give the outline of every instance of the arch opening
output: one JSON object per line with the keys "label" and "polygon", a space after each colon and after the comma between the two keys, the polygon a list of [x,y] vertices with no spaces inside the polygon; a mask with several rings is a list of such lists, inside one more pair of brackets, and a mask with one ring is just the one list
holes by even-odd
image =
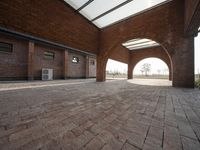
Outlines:
{"label": "arch opening", "polygon": [[124,63],[114,60],[110,59],[108,59],[106,66],[106,80],[116,80],[123,79],[127,79],[127,71],[128,65]]}
{"label": "arch opening", "polygon": [[139,61],[136,65],[133,70],[133,78],[151,79],[169,79],[169,68],[167,64],[167,63],[160,59],[155,57],[149,57],[151,58],[146,58],[142,60]]}
{"label": "arch opening", "polygon": [[[132,75],[133,69],[137,63],[141,60],[145,58],[154,57],[159,58],[167,63],[168,67],[170,71],[170,80],[172,80],[172,60],[170,54],[166,48],[161,44],[157,42],[150,39],[144,38],[137,38],[135,39],[129,40],[120,44],[119,43],[114,46],[107,51],[107,53],[102,53],[102,54],[98,56],[99,63],[97,64],[98,72],[97,81],[104,81],[109,77],[105,74],[108,74],[108,69],[106,69],[108,65],[109,61],[109,58],[116,58],[116,60],[123,60],[124,63],[128,64],[127,71],[127,78],[132,80],[133,76]],[[119,51],[126,51],[128,48],[128,57],[122,52]],[[124,76],[125,75],[125,71],[123,71]],[[122,77],[125,78],[125,76]],[[114,65],[117,66],[119,65]]]}
{"label": "arch opening", "polygon": [[137,63],[133,69],[133,80],[128,82],[130,82],[135,84],[144,85],[162,86],[172,86],[172,82],[170,81],[169,80],[170,69],[166,62],[162,60],[159,58],[153,57],[149,57],[151,58],[146,58],[141,60]]}
{"label": "arch opening", "polygon": [[[194,65],[195,71],[195,77],[196,85],[198,88],[198,84],[200,81],[200,58],[199,60],[200,52],[200,32],[199,33],[195,39],[194,41],[195,47],[195,54],[194,52],[195,58],[195,67]],[[199,30],[200,31],[200,27]]]}

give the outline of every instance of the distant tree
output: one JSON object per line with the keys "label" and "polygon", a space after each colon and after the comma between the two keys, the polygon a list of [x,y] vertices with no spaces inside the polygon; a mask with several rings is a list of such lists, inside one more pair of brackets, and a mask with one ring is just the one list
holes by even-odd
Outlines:
{"label": "distant tree", "polygon": [[143,76],[144,70],[143,69],[140,70],[142,74]]}
{"label": "distant tree", "polygon": [[142,65],[141,72],[142,70],[145,74],[145,76],[148,76],[149,71],[150,73],[151,68],[151,64],[146,63]]}

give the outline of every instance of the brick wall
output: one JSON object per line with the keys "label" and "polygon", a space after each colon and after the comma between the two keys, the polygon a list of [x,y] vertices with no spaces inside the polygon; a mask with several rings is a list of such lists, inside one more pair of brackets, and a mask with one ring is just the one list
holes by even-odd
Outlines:
{"label": "brick wall", "polygon": [[[59,79],[63,78],[63,66],[64,60],[63,56],[64,52],[63,50],[49,47],[36,44],[35,43],[34,58],[34,66],[33,64],[34,72],[34,79],[41,79],[41,72],[42,68],[46,68],[53,69],[53,79]],[[53,60],[45,59],[44,56],[44,52],[47,52],[45,51],[49,52],[53,52],[55,57],[54,58]]]}
{"label": "brick wall", "polygon": [[119,61],[124,63],[128,63],[129,51],[128,49],[122,46],[119,46],[117,47],[110,53],[109,58],[111,59],[115,59],[113,60]]}
{"label": "brick wall", "polygon": [[60,0],[2,0],[0,2],[0,26],[15,30],[21,32],[29,34],[63,44],[67,45],[71,47],[91,52],[97,53],[98,45],[98,37],[99,29],[92,24],[73,9]]}
{"label": "brick wall", "polygon": [[6,53],[0,52],[0,80],[5,80],[22,79],[27,79],[27,50],[28,46],[27,42],[22,40],[18,40],[14,38],[9,37],[0,35],[0,42],[4,42],[13,44],[13,52],[11,53]]}
{"label": "brick wall", "polygon": [[[78,53],[69,52],[68,67],[68,77],[71,78],[85,78],[86,76],[86,56],[82,55]],[[78,63],[74,63],[73,64],[72,59],[74,56],[79,58],[79,62]]]}
{"label": "brick wall", "polygon": [[[86,76],[86,54],[81,54],[83,53],[69,51],[65,60],[64,55],[64,54],[67,50],[56,48],[51,46],[47,46],[43,44],[39,44],[32,42],[31,41],[33,55],[31,57],[32,60],[29,63],[31,63],[30,68],[28,66],[28,59],[29,45],[29,41],[16,38],[17,37],[6,36],[2,34],[0,34],[0,42],[3,42],[13,44],[13,51],[12,53],[8,53],[0,52],[0,80],[16,80],[21,79],[26,80],[28,77],[28,70],[31,74],[29,80],[36,79],[41,79],[42,74],[41,70],[43,69],[41,68],[46,68],[53,69],[53,79],[60,79],[64,78],[64,76],[67,78],[85,78]],[[89,57],[89,61],[94,60],[95,61],[95,65],[90,65],[90,63],[88,64],[89,72],[89,76],[87,77],[95,77],[96,75],[96,58],[94,57]],[[44,56],[44,52],[53,52],[54,54],[54,58],[53,60],[45,59]],[[72,57],[75,56],[79,58],[79,63],[72,63]],[[66,61],[65,66],[64,64],[64,60]],[[33,73],[33,78],[32,76]]]}

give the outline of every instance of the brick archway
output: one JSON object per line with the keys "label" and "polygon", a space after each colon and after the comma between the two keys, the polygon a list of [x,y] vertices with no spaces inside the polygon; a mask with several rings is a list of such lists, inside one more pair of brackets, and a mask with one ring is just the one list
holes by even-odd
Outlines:
{"label": "brick archway", "polygon": [[[112,47],[111,47],[102,53],[100,52],[97,57],[97,81],[105,81],[106,79],[106,65],[109,58],[114,58],[112,59],[117,60],[128,64],[128,79],[132,79],[132,73],[134,66],[133,67],[134,61],[134,54],[138,54],[138,58],[136,58],[136,62],[137,61],[141,60],[145,58],[151,57],[155,57],[159,58],[165,62],[168,66],[170,73],[169,79],[170,79],[171,81],[173,76],[172,71],[173,62],[172,64],[171,54],[172,56],[174,51],[172,48],[168,43],[163,42],[160,40],[157,42],[159,40],[155,40],[155,37],[151,37],[150,35],[147,37],[139,37],[129,38],[129,37],[121,39],[121,42],[119,42],[113,43]],[[149,48],[137,51],[136,52],[130,51],[126,48],[122,46],[122,42],[123,43],[131,39],[135,39],[137,38],[144,39],[142,38],[150,39],[160,44],[160,46],[159,47]],[[135,63],[135,64],[136,65],[138,63]]]}
{"label": "brick archway", "polygon": [[170,57],[163,48],[159,46],[160,47],[148,48],[144,49],[135,51],[131,51],[130,54],[131,60],[130,60],[128,68],[131,71],[128,71],[128,79],[132,79],[133,77],[133,71],[138,62],[139,62],[144,59],[152,57],[158,58],[165,62],[168,67],[169,71],[169,80],[172,80],[172,69],[173,71],[171,59]]}
{"label": "brick archway", "polygon": [[[100,36],[100,45],[99,52],[97,56],[97,81],[105,81],[105,73],[106,63],[110,55],[115,51],[121,47],[121,44],[131,39],[142,38],[147,38],[157,42],[165,49],[167,54],[170,56],[173,68],[173,72],[172,79],[174,87],[194,87],[194,37],[184,37],[184,16],[182,15],[184,12],[184,6],[181,0],[175,0],[169,3],[137,16],[128,19],[116,24],[103,29]],[[119,59],[123,59],[126,57],[128,58],[126,63],[129,63],[130,59],[130,55],[128,51],[124,51],[124,55],[120,55]]]}

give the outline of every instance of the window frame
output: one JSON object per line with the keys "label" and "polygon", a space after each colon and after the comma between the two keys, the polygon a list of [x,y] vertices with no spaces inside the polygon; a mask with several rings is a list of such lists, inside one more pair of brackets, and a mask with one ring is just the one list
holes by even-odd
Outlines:
{"label": "window frame", "polygon": [[[80,62],[80,58],[77,56],[72,56],[72,58],[71,62],[77,64]],[[75,57],[77,60],[78,61],[74,61]]]}
{"label": "window frame", "polygon": [[93,60],[90,60],[90,65],[95,66],[95,60],[91,59]]}
{"label": "window frame", "polygon": [[[5,42],[1,42],[0,40],[0,53],[5,53],[9,54],[13,53],[13,44],[11,43]],[[2,51],[1,48],[1,44],[5,44],[9,46],[10,46],[10,51]]]}
{"label": "window frame", "polygon": [[[55,52],[52,52],[52,51],[44,51],[44,58],[45,60],[54,60],[55,59]],[[51,56],[53,56],[51,57]],[[52,54],[52,55],[51,55]]]}

